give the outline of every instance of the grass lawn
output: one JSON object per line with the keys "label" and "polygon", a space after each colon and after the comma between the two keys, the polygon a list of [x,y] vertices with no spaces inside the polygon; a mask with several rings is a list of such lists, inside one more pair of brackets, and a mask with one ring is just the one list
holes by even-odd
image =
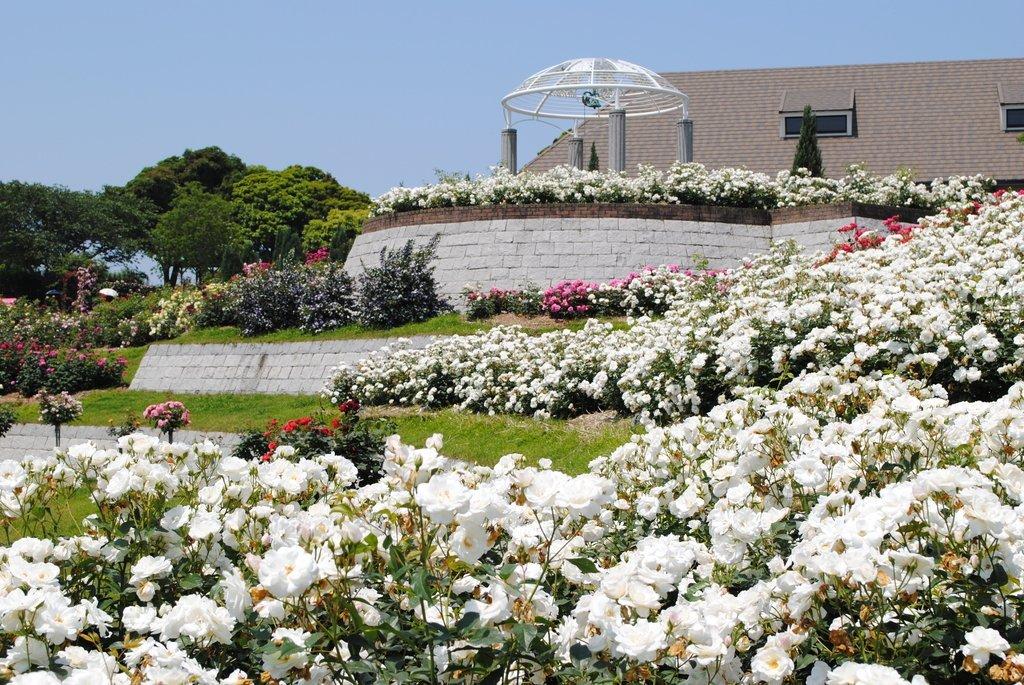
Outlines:
{"label": "grass lawn", "polygon": [[[291,342],[317,340],[357,339],[391,337],[408,337],[416,335],[466,335],[488,330],[500,324],[521,324],[529,333],[538,333],[567,328],[575,331],[585,326],[585,320],[558,321],[545,317],[523,317],[503,316],[488,320],[470,321],[455,312],[438,316],[423,322],[409,324],[389,329],[373,329],[352,325],[315,334],[296,329],[286,329],[255,336],[244,336],[238,327],[222,327],[198,329],[162,343],[171,344],[258,342]],[[624,319],[609,319],[616,327],[625,326]]]}
{"label": "grass lawn", "polygon": [[148,349],[148,345],[138,347],[120,348],[113,350],[126,359],[127,363],[124,373],[124,381],[126,385],[130,384],[140,365],[143,357]]}
{"label": "grass lawn", "polygon": [[[367,408],[367,416],[384,415],[396,423],[399,434],[408,442],[419,445],[434,432],[445,435],[445,455],[490,465],[507,453],[520,453],[534,461],[540,458],[550,458],[557,468],[574,473],[582,472],[593,457],[607,453],[628,440],[634,429],[629,421],[617,419],[590,421],[537,420],[525,417],[480,415],[453,410],[425,411],[414,409],[383,409]],[[287,419],[306,415],[324,407],[323,400],[315,396],[250,394],[177,395],[162,391],[136,391],[113,389],[92,391],[80,394],[84,409],[83,416],[74,424],[104,426],[119,424],[130,410],[138,416],[147,405],[169,399],[179,399],[187,405],[192,417],[192,430],[236,432],[250,428],[262,428],[270,418]],[[38,422],[38,407],[35,402],[25,401],[16,406],[17,422]]]}
{"label": "grass lawn", "polygon": [[[537,420],[525,417],[480,415],[451,410],[425,411],[408,408],[393,409],[367,408],[366,416],[384,416],[395,422],[398,432],[406,442],[419,446],[434,433],[444,434],[444,455],[490,465],[507,453],[521,453],[534,463],[541,458],[550,458],[556,468],[573,474],[585,471],[590,460],[599,455],[609,453],[628,440],[636,428],[627,420],[602,417],[600,421],[585,417],[571,421],[555,420]],[[195,430],[233,432],[263,425],[271,418],[287,419],[307,414],[321,408],[321,398],[308,396],[220,394],[176,396],[188,405]],[[172,393],[116,389],[92,391],[80,395],[84,408],[83,416],[76,424],[105,426],[120,422],[129,410],[139,414],[147,404],[175,397]],[[72,535],[81,533],[80,520],[96,510],[87,492],[82,491],[69,500],[58,502],[45,514],[57,521],[60,535]],[[30,423],[38,421],[38,406],[26,400],[17,407],[17,421]],[[16,523],[7,531],[0,531],[0,542],[9,535],[13,540],[25,534],[22,526]]]}

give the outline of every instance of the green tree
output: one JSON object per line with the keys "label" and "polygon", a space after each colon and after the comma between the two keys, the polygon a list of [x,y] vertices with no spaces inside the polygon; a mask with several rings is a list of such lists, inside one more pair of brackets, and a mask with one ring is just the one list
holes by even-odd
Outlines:
{"label": "green tree", "polygon": [[246,165],[236,156],[228,154],[218,147],[213,146],[194,150],[186,150],[182,155],[169,157],[152,166],[144,168],[125,187],[139,197],[149,200],[161,214],[169,210],[178,192],[189,183],[198,183],[204,191],[229,197],[232,184],[246,170]]}
{"label": "green tree", "polygon": [[813,177],[823,177],[823,167],[822,158],[816,135],[816,119],[809,105],[804,108],[799,138],[792,167],[794,173],[801,168],[807,169]]}
{"label": "green tree", "polygon": [[70,265],[93,259],[111,262],[125,262],[138,251],[154,212],[152,205],[119,188],[107,187],[101,192],[75,191],[62,187],[14,181],[0,184],[0,292],[30,295],[39,294]]}
{"label": "green tree", "polygon": [[193,272],[197,282],[202,282],[220,265],[225,253],[237,241],[238,229],[233,220],[233,209],[230,201],[218,195],[204,191],[200,183],[190,183],[179,190],[168,211],[161,216],[150,233],[147,252],[160,266],[164,282],[175,286],[186,271]]}
{"label": "green tree", "polygon": [[599,160],[596,148],[596,143],[592,143],[587,168],[590,171],[595,171],[599,170]]}
{"label": "green tree", "polygon": [[[361,227],[368,215],[368,209],[351,209],[347,210],[331,209],[325,219],[315,219],[310,221],[303,230],[302,239],[302,246],[305,251],[315,250],[321,247],[332,247],[332,258],[337,259],[334,253],[342,249],[346,255],[356,237],[361,231]],[[346,242],[348,247],[343,247]]]}
{"label": "green tree", "polygon": [[340,185],[330,174],[314,167],[293,165],[279,171],[260,167],[253,167],[233,185],[232,196],[236,221],[241,226],[243,238],[262,256],[267,257],[273,252],[274,239],[282,229],[288,229],[298,235],[303,235],[305,227],[313,220],[326,219],[332,209],[346,210],[363,209],[369,206],[370,199],[368,195]]}

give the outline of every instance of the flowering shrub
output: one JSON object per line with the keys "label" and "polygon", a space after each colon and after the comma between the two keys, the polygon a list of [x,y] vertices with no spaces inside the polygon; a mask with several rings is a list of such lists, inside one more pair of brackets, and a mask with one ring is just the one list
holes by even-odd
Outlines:
{"label": "flowering shrub", "polygon": [[[445,459],[437,435],[418,450],[392,438],[385,448],[380,482],[356,488],[356,466],[337,454],[263,461],[224,456],[214,444],[171,445],[141,434],[124,437],[109,451],[84,443],[42,458],[0,462],[0,506],[28,535],[0,550],[0,629],[6,649],[0,660],[10,675],[84,682],[316,683],[405,682],[925,683],[1018,680],[1024,670],[1021,579],[1024,574],[1024,383],[991,402],[950,403],[942,387],[887,374],[864,375],[849,370],[804,373],[778,390],[760,388],[666,429],[652,429],[572,476],[507,455],[490,468]],[[56,538],[41,511],[82,488],[97,504],[82,536]]]}
{"label": "flowering shrub", "polygon": [[89,350],[61,349],[48,346],[18,342],[0,342],[0,385],[10,389],[17,389],[23,396],[31,396],[44,389],[51,392],[71,392],[116,386],[121,384],[126,360],[108,353]]}
{"label": "flowering shrub", "polygon": [[613,279],[607,283],[591,283],[578,280],[560,282],[544,292],[542,309],[555,319],[576,318],[588,316],[643,316],[662,315],[670,308],[680,294],[695,280],[714,279],[717,275],[726,274],[725,270],[706,270],[680,269],[679,265],[669,264],[656,267],[648,266],[637,272],[631,272],[625,279]]}
{"label": "flowering shrub", "polygon": [[159,430],[162,434],[166,434],[168,442],[173,442],[173,434],[175,430],[188,426],[190,422],[190,413],[183,403],[176,401],[168,401],[150,405],[143,411],[143,418],[149,420],[153,426]]}
{"label": "flowering shrub", "polygon": [[937,179],[928,185],[915,183],[911,174],[905,171],[882,177],[871,176],[862,166],[851,166],[843,179],[823,179],[810,177],[807,173],[780,172],[774,179],[765,174],[736,169],[709,170],[702,165],[677,163],[664,172],[641,166],[635,177],[613,172],[585,171],[563,166],[542,173],[513,175],[501,167],[495,168],[490,176],[472,180],[453,176],[433,185],[394,188],[374,200],[371,217],[425,208],[505,204],[624,202],[639,203],[714,205],[767,208],[847,201],[934,209],[954,203],[966,203],[982,199],[994,186],[994,181],[980,176]]}
{"label": "flowering shrub", "polygon": [[500,314],[507,313],[529,316],[534,316],[542,313],[542,293],[537,289],[531,286],[521,290],[515,289],[502,289],[493,287],[486,291],[466,286],[463,293],[467,318],[471,320],[486,319]]}
{"label": "flowering shrub", "polygon": [[302,293],[302,289],[297,267],[285,263],[279,268],[263,268],[253,269],[243,277],[232,281],[231,286],[231,308],[232,320],[241,328],[243,335],[253,335],[293,327],[297,324],[297,303]]}
{"label": "flowering shrub", "polygon": [[592,293],[597,292],[599,284],[578,280],[571,280],[561,282],[545,290],[542,301],[542,309],[553,318],[573,318],[595,313],[591,298]]}
{"label": "flowering shrub", "polygon": [[913,232],[917,225],[900,223],[897,216],[887,218],[883,222],[883,227],[887,233],[881,233],[860,225],[855,221],[838,229],[840,233],[848,236],[846,240],[835,245],[830,253],[823,258],[823,262],[833,261],[839,253],[850,252],[877,247],[890,237],[895,236],[904,241],[910,240]]}
{"label": "flowering shrub", "polygon": [[305,255],[304,262],[307,265],[315,264],[326,261],[330,258],[330,249],[324,245],[314,250],[307,251]]}
{"label": "flowering shrub", "polygon": [[344,271],[344,264],[336,262],[315,262],[316,267],[305,270],[298,301],[298,325],[302,330],[313,333],[317,333],[351,324],[355,321],[357,310],[353,278]]}
{"label": "flowering shrub", "polygon": [[427,243],[418,247],[412,239],[400,248],[382,248],[379,266],[368,267],[359,275],[358,314],[359,323],[369,328],[392,328],[405,324],[427,320],[451,308],[445,298],[438,293],[431,263],[434,258],[439,237],[436,235]]}
{"label": "flowering shrub", "polygon": [[940,384],[955,398],[993,399],[1024,376],[1024,301],[1014,293],[1024,292],[1024,196],[1005,194],[980,206],[973,213],[951,212],[924,219],[911,240],[886,240],[875,248],[844,253],[827,263],[784,246],[755,259],[744,268],[699,279],[681,278],[671,307],[660,320],[641,319],[627,331],[592,322],[579,331],[559,331],[531,337],[514,328],[496,328],[483,333],[437,341],[422,350],[400,350],[371,357],[337,372],[325,392],[335,398],[357,397],[366,402],[460,407],[479,411],[569,416],[596,408],[613,409],[664,424],[714,406],[721,394],[782,382],[807,370],[841,368],[870,373],[894,372]]}
{"label": "flowering shrub", "polygon": [[157,304],[157,309],[149,319],[151,339],[163,339],[176,337],[195,328],[203,307],[204,301],[201,291],[194,288],[183,288],[173,290],[159,300]]}
{"label": "flowering shrub", "polygon": [[143,345],[151,340],[150,332],[151,328],[150,320],[159,300],[158,295],[134,294],[105,302],[98,302],[92,309],[88,316],[81,319],[81,328],[77,344],[99,347],[126,347]]}
{"label": "flowering shrub", "polygon": [[76,294],[74,304],[74,308],[79,312],[84,314],[89,312],[91,308],[91,302],[98,280],[96,274],[90,266],[82,266],[77,268],[75,272],[76,288]]}
{"label": "flowering shrub", "polygon": [[358,471],[358,482],[365,484],[377,481],[381,475],[381,457],[386,437],[395,431],[393,422],[383,419],[364,420],[359,416],[360,404],[353,399],[338,404],[336,414],[323,412],[282,422],[276,419],[271,420],[263,431],[253,430],[244,432],[238,445],[233,452],[233,456],[267,462],[277,459],[295,461],[330,453],[348,459]]}
{"label": "flowering shrub", "polygon": [[42,392],[35,396],[39,406],[39,418],[42,423],[53,426],[56,445],[60,446],[61,434],[61,426],[73,421],[81,416],[83,409],[82,403],[66,392],[61,392],[54,394]]}

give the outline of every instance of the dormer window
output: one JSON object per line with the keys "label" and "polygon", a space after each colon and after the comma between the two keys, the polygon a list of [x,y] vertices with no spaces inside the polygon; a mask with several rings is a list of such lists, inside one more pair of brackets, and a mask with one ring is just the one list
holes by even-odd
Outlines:
{"label": "dormer window", "polygon": [[1015,132],[1024,131],[1024,83],[999,83],[998,90],[1001,111],[1002,129],[1008,132]]}
{"label": "dormer window", "polygon": [[[852,122],[853,114],[851,110],[842,112],[815,112],[816,131],[817,137],[844,136],[852,136]],[[798,115],[785,115],[783,121],[784,132],[782,137],[799,137],[803,119],[802,113]]]}
{"label": "dormer window", "polygon": [[1003,105],[1002,109],[1003,115],[1003,127],[1004,131],[1015,132],[1024,131],[1024,104],[1018,105]]}
{"label": "dormer window", "polygon": [[847,88],[818,88],[816,89],[788,89],[783,91],[780,103],[780,133],[782,138],[794,138],[799,137],[804,106],[810,106],[816,117],[817,137],[847,137],[855,135],[854,98],[854,90]]}

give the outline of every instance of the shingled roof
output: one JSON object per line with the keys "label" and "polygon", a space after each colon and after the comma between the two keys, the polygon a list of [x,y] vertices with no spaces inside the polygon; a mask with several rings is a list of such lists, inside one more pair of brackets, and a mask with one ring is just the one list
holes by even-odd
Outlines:
{"label": "shingled roof", "polygon": [[[780,118],[783,112],[801,110],[805,103],[822,110],[854,109],[854,135],[849,137],[820,137],[826,175],[840,176],[851,163],[864,163],[874,173],[889,173],[900,167],[910,167],[920,180],[956,174],[984,173],[1003,181],[1024,180],[1024,146],[1016,141],[1017,133],[1003,131],[1001,104],[1024,104],[1024,59],[988,60],[931,62],[663,73],[670,82],[690,97],[690,114],[694,124],[694,160],[710,167],[739,166],[770,173],[791,167],[796,140],[781,137]],[[677,159],[676,113],[627,121],[627,170],[643,162],[664,169]],[[607,160],[607,128],[604,120],[589,121],[581,126],[586,159],[594,141],[603,168]],[[523,170],[539,172],[568,161],[567,136],[538,154]]]}

